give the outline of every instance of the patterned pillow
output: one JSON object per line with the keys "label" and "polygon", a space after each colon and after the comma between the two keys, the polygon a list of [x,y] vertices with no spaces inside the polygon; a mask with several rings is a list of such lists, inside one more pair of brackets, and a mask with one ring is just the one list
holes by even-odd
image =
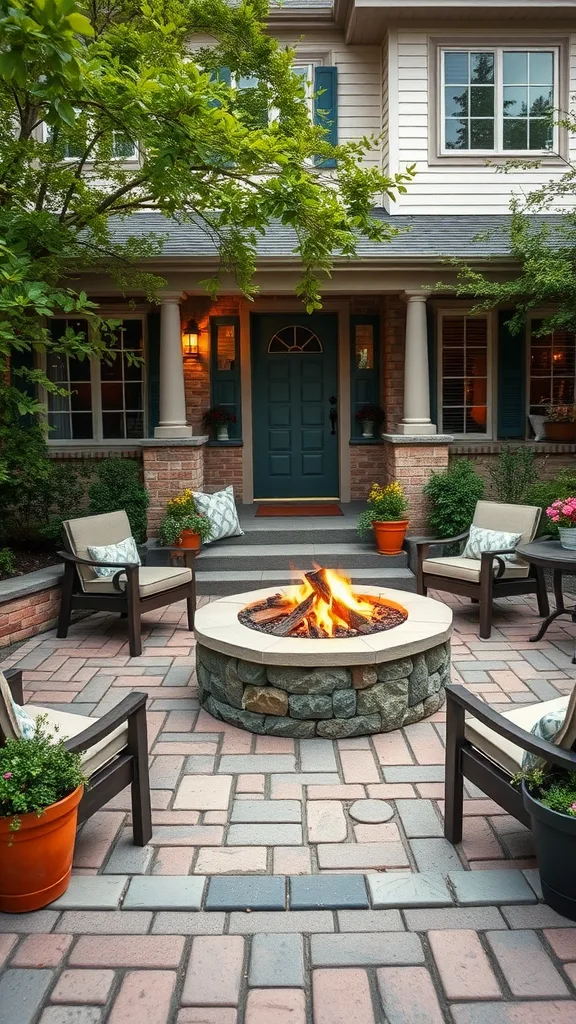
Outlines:
{"label": "patterned pillow", "polygon": [[[507,549],[513,549],[520,542],[521,533],[509,533],[482,528],[472,524],[470,528],[470,534],[462,555],[463,558],[480,559],[482,553]],[[515,554],[501,556],[506,563],[515,565],[522,564]]]}
{"label": "patterned pillow", "polygon": [[211,532],[208,539],[203,543],[208,544],[214,541],[234,536],[242,536],[244,532],[240,527],[234,495],[233,487],[229,486],[220,491],[212,494],[194,492],[194,500],[198,510],[208,518],[211,524]]}
{"label": "patterned pillow", "polygon": [[9,686],[4,674],[0,670],[0,727],[3,734],[7,739],[31,738],[35,731],[35,720],[27,714],[25,710],[14,702]]}
{"label": "patterned pillow", "polygon": [[[104,546],[88,546],[88,552],[90,557],[97,561],[119,563],[132,563],[141,564],[136,543],[133,537],[131,536],[117,543]],[[119,569],[108,567],[93,567],[97,577],[102,578],[112,577]]]}
{"label": "patterned pillow", "polygon": [[[546,713],[532,728],[530,733],[536,737],[558,745],[560,742],[560,733],[565,722],[567,710],[556,710]],[[522,768],[526,770],[532,770],[543,766],[547,763],[544,759],[533,753],[526,751],[523,756],[522,763]]]}

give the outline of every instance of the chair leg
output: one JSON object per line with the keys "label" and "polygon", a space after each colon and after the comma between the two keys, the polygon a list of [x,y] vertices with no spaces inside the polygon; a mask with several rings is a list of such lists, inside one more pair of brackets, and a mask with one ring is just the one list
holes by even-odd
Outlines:
{"label": "chair leg", "polygon": [[493,585],[492,573],[491,570],[480,573],[480,578],[479,611],[480,627],[479,631],[481,639],[489,639],[491,635],[492,619]]}
{"label": "chair leg", "polygon": [[447,840],[453,844],[459,843],[462,838],[463,812],[463,780],[460,761],[460,751],[465,738],[465,719],[464,708],[451,699],[447,690],[446,723],[445,784],[445,813],[444,834]]}
{"label": "chair leg", "polygon": [[186,599],[188,628],[190,632],[194,629],[194,625],[196,605],[195,581],[193,577],[191,584],[190,596]]}
{"label": "chair leg", "polygon": [[146,709],[145,705],[128,718],[128,748],[133,758],[134,774],[131,786],[131,796],[134,844],[138,846],[145,846],[150,840],[152,836],[151,804],[149,774]]}
{"label": "chair leg", "polygon": [[535,571],[537,583],[537,592],[538,611],[540,616],[546,618],[550,613],[550,609],[543,568],[536,568]]}
{"label": "chair leg", "polygon": [[141,611],[139,585],[138,576],[138,572],[128,571],[127,576],[126,593],[130,656],[135,657],[140,656],[142,652],[141,629]]}
{"label": "chair leg", "polygon": [[75,579],[76,568],[71,564],[66,562],[62,586],[61,601],[57,625],[57,638],[66,638],[70,624],[72,605],[72,597]]}

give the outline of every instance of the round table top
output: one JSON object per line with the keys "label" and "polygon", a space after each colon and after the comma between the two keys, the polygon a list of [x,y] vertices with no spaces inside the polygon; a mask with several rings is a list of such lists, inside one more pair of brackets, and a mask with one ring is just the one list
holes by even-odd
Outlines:
{"label": "round table top", "polygon": [[517,545],[516,550],[519,555],[535,565],[553,568],[565,568],[576,572],[576,550],[567,549],[561,546],[559,540],[542,538],[529,543],[522,543]]}

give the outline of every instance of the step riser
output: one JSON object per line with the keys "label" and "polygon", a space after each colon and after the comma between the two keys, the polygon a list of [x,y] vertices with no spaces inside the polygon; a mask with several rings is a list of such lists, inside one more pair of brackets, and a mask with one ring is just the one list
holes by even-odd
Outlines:
{"label": "step riser", "polygon": [[[281,588],[290,585],[293,581],[280,573],[277,577],[270,578],[260,581],[252,581],[228,579],[224,580],[203,580],[201,573],[197,578],[197,593],[202,595],[221,596],[226,596],[237,593],[245,593],[251,590],[256,590],[269,587],[277,587]],[[416,581],[414,575],[398,578],[394,577],[388,578],[384,575],[376,575],[372,577],[363,578],[355,582],[355,586],[361,588],[362,585],[384,587],[412,593],[416,592]]]}
{"label": "step riser", "polygon": [[197,571],[232,571],[261,570],[308,571],[314,569],[315,565],[321,564],[323,568],[340,569],[374,569],[375,574],[384,574],[387,568],[407,568],[407,556],[403,554],[396,556],[379,556],[372,551],[365,554],[334,553],[333,555],[299,555],[291,556],[288,550],[274,555],[262,555],[255,552],[254,556],[236,556],[231,552],[219,552],[217,556],[206,557],[200,554],[196,563]]}
{"label": "step riser", "polygon": [[[315,529],[287,526],[283,529],[257,529],[246,527],[243,535],[218,541],[218,547],[230,550],[239,545],[267,545],[272,544],[286,547],[296,544],[305,544],[313,542],[315,538],[326,543],[363,543],[355,528],[345,527]],[[157,538],[150,538],[147,543],[147,548],[152,549],[157,543]],[[365,543],[367,551],[373,549],[373,543],[371,539]]]}

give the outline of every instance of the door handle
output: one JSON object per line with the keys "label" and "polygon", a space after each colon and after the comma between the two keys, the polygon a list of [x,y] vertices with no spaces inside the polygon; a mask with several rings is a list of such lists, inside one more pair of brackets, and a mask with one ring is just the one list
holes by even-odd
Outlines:
{"label": "door handle", "polygon": [[333,406],[330,410],[329,415],[331,426],[331,435],[336,435],[337,411]]}

